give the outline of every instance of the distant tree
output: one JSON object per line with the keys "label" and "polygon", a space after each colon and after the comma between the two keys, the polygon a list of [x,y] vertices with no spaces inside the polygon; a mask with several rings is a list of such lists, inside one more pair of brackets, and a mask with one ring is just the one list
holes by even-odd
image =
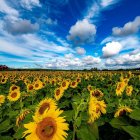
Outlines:
{"label": "distant tree", "polygon": [[4,65],[0,65],[0,71],[9,69],[8,66]]}

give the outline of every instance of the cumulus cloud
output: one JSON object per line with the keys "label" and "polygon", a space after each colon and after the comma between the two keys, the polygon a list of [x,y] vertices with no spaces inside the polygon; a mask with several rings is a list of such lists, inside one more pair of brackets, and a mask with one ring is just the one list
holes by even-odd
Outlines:
{"label": "cumulus cloud", "polygon": [[118,36],[127,36],[138,32],[140,28],[140,16],[138,16],[133,20],[135,21],[131,21],[127,23],[122,27],[114,27],[112,30],[113,35]]}
{"label": "cumulus cloud", "polygon": [[83,63],[85,63],[85,65],[91,65],[98,64],[102,61],[101,60],[99,57],[87,56],[83,58]]}
{"label": "cumulus cloud", "polygon": [[76,49],[77,54],[82,55],[83,55],[87,52],[86,51],[84,48],[78,47]]}
{"label": "cumulus cloud", "polygon": [[106,57],[111,57],[117,54],[121,51],[122,47],[122,46],[119,42],[115,42],[113,41],[108,43],[102,48],[103,56],[103,57],[108,58]]}
{"label": "cumulus cloud", "polygon": [[140,53],[133,54],[127,53],[129,54],[120,55],[119,57],[111,59],[110,58],[106,60],[105,66],[106,65],[107,66],[124,66],[125,67],[130,66],[128,67],[140,65]]}
{"label": "cumulus cloud", "polygon": [[20,19],[16,21],[12,21],[12,22],[8,20],[5,20],[4,29],[9,32],[9,33],[14,35],[23,34],[32,33],[36,32],[39,28],[39,25],[37,23],[33,24],[32,24],[30,20],[24,20]]}
{"label": "cumulus cloud", "polygon": [[74,25],[70,28],[69,35],[67,37],[68,40],[72,41],[77,44],[89,43],[93,41],[94,39],[94,37],[96,33],[96,26],[94,24],[88,23],[90,22],[86,19],[81,20],[77,21],[75,25]]}
{"label": "cumulus cloud", "polygon": [[28,10],[32,10],[32,8],[36,6],[39,7],[42,5],[40,4],[39,0],[21,0],[21,2],[20,3],[22,7]]}

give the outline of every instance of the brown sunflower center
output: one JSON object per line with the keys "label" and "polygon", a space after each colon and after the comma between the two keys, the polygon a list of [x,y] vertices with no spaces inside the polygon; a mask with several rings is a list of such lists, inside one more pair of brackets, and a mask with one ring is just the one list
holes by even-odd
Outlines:
{"label": "brown sunflower center", "polygon": [[126,110],[122,110],[121,112],[120,110],[119,116],[122,116],[126,114]]}
{"label": "brown sunflower center", "polygon": [[13,92],[11,95],[12,98],[15,98],[17,96],[17,92]]}
{"label": "brown sunflower center", "polygon": [[94,96],[98,97],[100,94],[101,93],[97,90],[93,92],[92,95],[93,96]]}
{"label": "brown sunflower center", "polygon": [[77,82],[72,82],[73,87],[76,83]]}
{"label": "brown sunflower center", "polygon": [[64,88],[66,86],[66,82],[63,82],[62,85]]}
{"label": "brown sunflower center", "polygon": [[38,86],[39,88],[39,84],[35,84],[36,89]]}
{"label": "brown sunflower center", "polygon": [[77,82],[81,81],[79,80],[81,79],[77,79]]}
{"label": "brown sunflower center", "polygon": [[16,87],[18,86],[14,86],[10,89],[13,91],[18,88]]}
{"label": "brown sunflower center", "polygon": [[57,89],[56,92],[57,97],[60,93],[60,89]]}
{"label": "brown sunflower center", "polygon": [[40,140],[52,140],[55,133],[56,133],[57,127],[56,123],[54,119],[50,117],[46,117],[48,118],[44,118],[41,122],[37,124],[36,133]]}
{"label": "brown sunflower center", "polygon": [[30,85],[29,88],[29,90],[33,90],[33,85]]}
{"label": "brown sunflower center", "polygon": [[42,115],[46,109],[50,109],[50,104],[49,103],[45,103],[43,104],[42,104],[39,110],[39,113]]}

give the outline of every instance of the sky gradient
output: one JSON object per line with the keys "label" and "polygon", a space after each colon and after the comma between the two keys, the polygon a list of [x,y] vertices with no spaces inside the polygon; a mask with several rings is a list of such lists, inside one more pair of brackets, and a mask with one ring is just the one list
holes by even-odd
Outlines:
{"label": "sky gradient", "polygon": [[59,69],[88,69],[96,67],[99,69],[105,69],[134,68],[140,67],[140,0],[17,0],[0,0],[0,64],[5,64],[10,67],[15,68],[36,68]]}

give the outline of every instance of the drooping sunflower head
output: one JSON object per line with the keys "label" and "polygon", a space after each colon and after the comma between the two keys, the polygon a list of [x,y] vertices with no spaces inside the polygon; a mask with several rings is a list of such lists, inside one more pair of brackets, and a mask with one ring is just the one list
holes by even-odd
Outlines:
{"label": "drooping sunflower head", "polygon": [[57,107],[57,105],[54,99],[49,98],[45,98],[47,99],[42,100],[39,104],[36,109],[35,115],[38,116],[44,115],[42,114],[47,110],[51,110],[51,109],[55,110]]}
{"label": "drooping sunflower head", "polygon": [[101,116],[101,113],[105,114],[106,112],[106,105],[104,101],[102,100],[103,101],[98,101],[97,98],[93,97],[91,99],[90,97],[89,106],[89,110],[88,108],[89,116],[89,121],[87,122],[92,123],[93,122]]}
{"label": "drooping sunflower head", "polygon": [[20,94],[21,95],[19,90],[13,90],[15,91],[11,91],[7,97],[9,100],[10,101],[16,101],[20,98]]}
{"label": "drooping sunflower head", "polygon": [[38,117],[34,116],[33,118],[34,120],[35,121],[24,125],[25,128],[27,129],[29,129],[24,132],[24,137],[26,134],[30,134],[26,136],[26,140],[32,140],[30,139],[39,140],[65,140],[66,136],[67,138],[67,134],[68,133],[64,132],[68,130],[68,124],[64,121],[67,121],[63,118],[65,117],[60,117],[59,115],[64,111],[56,110],[48,110],[50,111],[45,111],[43,115],[40,117]]}
{"label": "drooping sunflower head", "polygon": [[61,88],[56,88],[54,92],[54,96],[57,101],[63,96],[64,92],[63,88],[59,87]]}
{"label": "drooping sunflower head", "polygon": [[21,122],[25,119],[26,115],[30,113],[30,110],[28,109],[24,109],[26,110],[22,110],[22,112],[17,116],[16,121],[16,126],[19,127]]}
{"label": "drooping sunflower head", "polygon": [[132,109],[127,106],[120,106],[115,113],[114,117],[117,117],[125,115],[127,112],[129,113],[133,111]]}
{"label": "drooping sunflower head", "polygon": [[5,101],[5,96],[4,95],[0,95],[0,107],[2,103],[3,104]]}

